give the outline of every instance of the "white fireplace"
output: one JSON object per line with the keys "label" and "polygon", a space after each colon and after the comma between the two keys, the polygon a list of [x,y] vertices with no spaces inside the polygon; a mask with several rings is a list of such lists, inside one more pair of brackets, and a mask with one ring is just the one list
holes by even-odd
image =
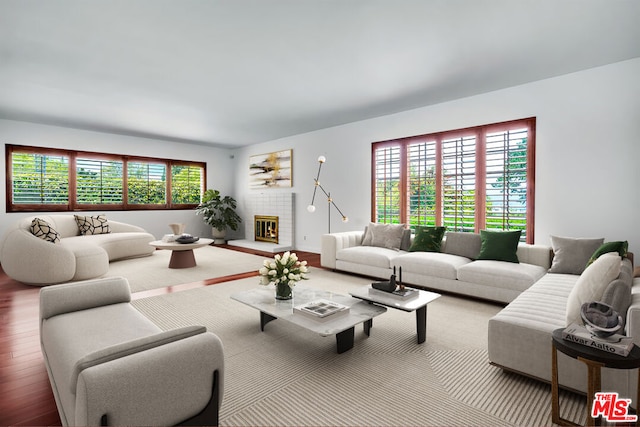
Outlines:
{"label": "white fireplace", "polygon": [[[265,191],[260,193],[250,194],[243,200],[241,213],[244,227],[244,239],[230,240],[227,244],[262,251],[275,253],[293,249],[294,233],[294,193],[276,192]],[[268,233],[263,227],[273,227],[273,218],[277,218],[277,241],[264,241],[260,235],[256,240],[256,234],[273,234],[271,229]],[[257,216],[271,218],[270,221],[261,224],[258,231],[256,221]]]}

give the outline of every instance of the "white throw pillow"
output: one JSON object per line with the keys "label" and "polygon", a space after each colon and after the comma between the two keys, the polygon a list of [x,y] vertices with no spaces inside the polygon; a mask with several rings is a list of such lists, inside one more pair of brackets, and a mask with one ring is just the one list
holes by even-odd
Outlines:
{"label": "white throw pillow", "polygon": [[580,276],[568,297],[566,311],[566,324],[576,323],[582,324],[580,313],[582,304],[587,302],[600,301],[607,286],[619,276],[621,267],[621,257],[616,253],[610,253],[599,257],[595,262],[588,266]]}

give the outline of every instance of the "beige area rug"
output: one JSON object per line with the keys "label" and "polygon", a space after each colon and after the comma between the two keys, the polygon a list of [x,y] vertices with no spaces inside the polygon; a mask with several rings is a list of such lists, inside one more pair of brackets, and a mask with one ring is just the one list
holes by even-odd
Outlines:
{"label": "beige area rug", "polygon": [[191,268],[175,269],[168,268],[171,252],[167,250],[156,250],[151,256],[111,262],[107,276],[122,276],[127,278],[130,284],[132,292],[136,292],[163,287],[195,282],[208,279],[255,271],[261,267],[265,257],[212,246],[207,246],[193,250],[197,265]]}
{"label": "beige area rug", "polygon": [[[551,386],[505,372],[488,364],[486,345],[488,319],[500,310],[500,306],[452,296],[443,296],[428,306],[427,343],[416,343],[415,314],[390,309],[374,319],[370,337],[366,337],[361,327],[357,327],[354,349],[337,355],[335,337],[323,337],[291,324],[276,320],[266,325],[264,333],[259,330],[259,312],[229,298],[232,293],[257,287],[257,277],[137,300],[132,303],[163,329],[192,324],[202,324],[221,338],[225,347],[225,387],[220,422],[226,426],[551,426]],[[367,279],[312,268],[311,279],[298,285],[323,289],[346,294],[352,287],[367,285]],[[583,397],[561,392],[562,416],[584,424],[585,405]]]}

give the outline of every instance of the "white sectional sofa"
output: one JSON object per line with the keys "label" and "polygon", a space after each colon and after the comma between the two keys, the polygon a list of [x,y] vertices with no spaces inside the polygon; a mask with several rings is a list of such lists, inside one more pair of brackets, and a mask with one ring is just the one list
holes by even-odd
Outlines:
{"label": "white sectional sofa", "polygon": [[40,337],[42,353],[61,420],[63,426],[129,425],[133,426],[200,425],[218,425],[218,414],[223,395],[224,373],[224,357],[223,346],[219,338],[202,326],[191,326],[163,331],[130,304],[130,289],[126,279],[119,277],[108,277],[41,288],[40,294]]}
{"label": "white sectional sofa", "polygon": [[328,234],[322,235],[321,250],[321,265],[326,268],[355,273],[381,279],[388,279],[395,266],[397,273],[402,266],[402,278],[405,283],[501,302],[508,303],[546,274],[551,264],[552,247],[543,245],[532,245],[520,243],[517,248],[518,263],[490,260],[472,260],[480,251],[481,242],[480,235],[471,233],[447,233],[440,252],[408,252],[411,241],[406,235],[399,249],[362,244],[365,231],[354,231]]}
{"label": "white sectional sofa", "polygon": [[[524,292],[489,321],[488,330],[488,352],[491,363],[505,369],[547,382],[551,382],[551,335],[554,330],[567,326],[571,300],[575,295],[575,289],[586,274],[586,270],[582,275],[549,273]],[[640,345],[640,278],[633,279],[632,262],[629,258],[621,262],[619,275],[605,286],[602,296],[593,298],[604,302],[612,306],[625,317],[625,335],[633,337],[635,344]],[[587,393],[587,376],[585,364],[558,352],[558,364],[559,386],[579,392]],[[617,391],[621,397],[632,399],[636,405],[637,370],[621,370],[604,368],[602,372],[602,386],[604,391]]]}
{"label": "white sectional sofa", "polygon": [[[21,219],[10,226],[0,240],[0,262],[5,273],[10,277],[23,283],[42,286],[72,281],[84,280],[99,277],[107,273],[110,261],[150,255],[154,250],[148,243],[156,239],[140,227],[107,219],[104,215],[91,216],[67,214],[65,215],[37,215]],[[83,230],[79,227],[76,215],[80,218]],[[35,218],[40,219],[34,225]]]}
{"label": "white sectional sofa", "polygon": [[[592,267],[586,267],[593,253],[599,252],[605,239],[576,239],[551,236],[552,246],[517,244],[518,263],[487,260],[474,260],[480,250],[479,236],[472,233],[447,233],[438,252],[410,252],[411,238],[406,235],[394,244],[374,246],[363,244],[365,231],[355,231],[322,235],[321,263],[323,267],[384,279],[388,278],[395,268],[402,267],[403,281],[407,284],[508,303],[488,324],[488,349],[489,361],[498,367],[546,382],[551,382],[551,336],[553,331],[579,319],[580,302],[601,301],[610,305],[625,318],[625,334],[633,337],[636,344],[640,346],[640,278],[633,279],[633,255],[624,249],[625,257],[621,259],[620,254],[607,254],[608,248],[602,251],[607,255],[596,259]],[[587,392],[586,368],[584,364],[563,354],[558,354],[559,386],[579,392]],[[616,391],[624,398],[636,399],[637,370],[604,369],[602,378],[603,390]],[[606,262],[618,268],[609,276],[604,275],[593,277],[600,265]]]}

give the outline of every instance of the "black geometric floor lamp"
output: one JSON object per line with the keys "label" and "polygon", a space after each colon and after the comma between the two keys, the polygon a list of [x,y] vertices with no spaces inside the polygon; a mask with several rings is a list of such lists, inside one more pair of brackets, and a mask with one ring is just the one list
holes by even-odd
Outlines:
{"label": "black geometric floor lamp", "polygon": [[318,187],[324,193],[327,198],[328,206],[328,232],[331,233],[331,206],[335,207],[341,216],[344,223],[348,222],[348,217],[344,215],[335,203],[331,197],[330,192],[327,192],[322,186],[319,181],[319,179],[322,167],[326,160],[324,156],[318,156],[319,168],[316,177],[314,181],[314,190],[312,199],[311,203],[306,209],[311,213],[315,212],[316,209],[314,205],[316,194]]}

